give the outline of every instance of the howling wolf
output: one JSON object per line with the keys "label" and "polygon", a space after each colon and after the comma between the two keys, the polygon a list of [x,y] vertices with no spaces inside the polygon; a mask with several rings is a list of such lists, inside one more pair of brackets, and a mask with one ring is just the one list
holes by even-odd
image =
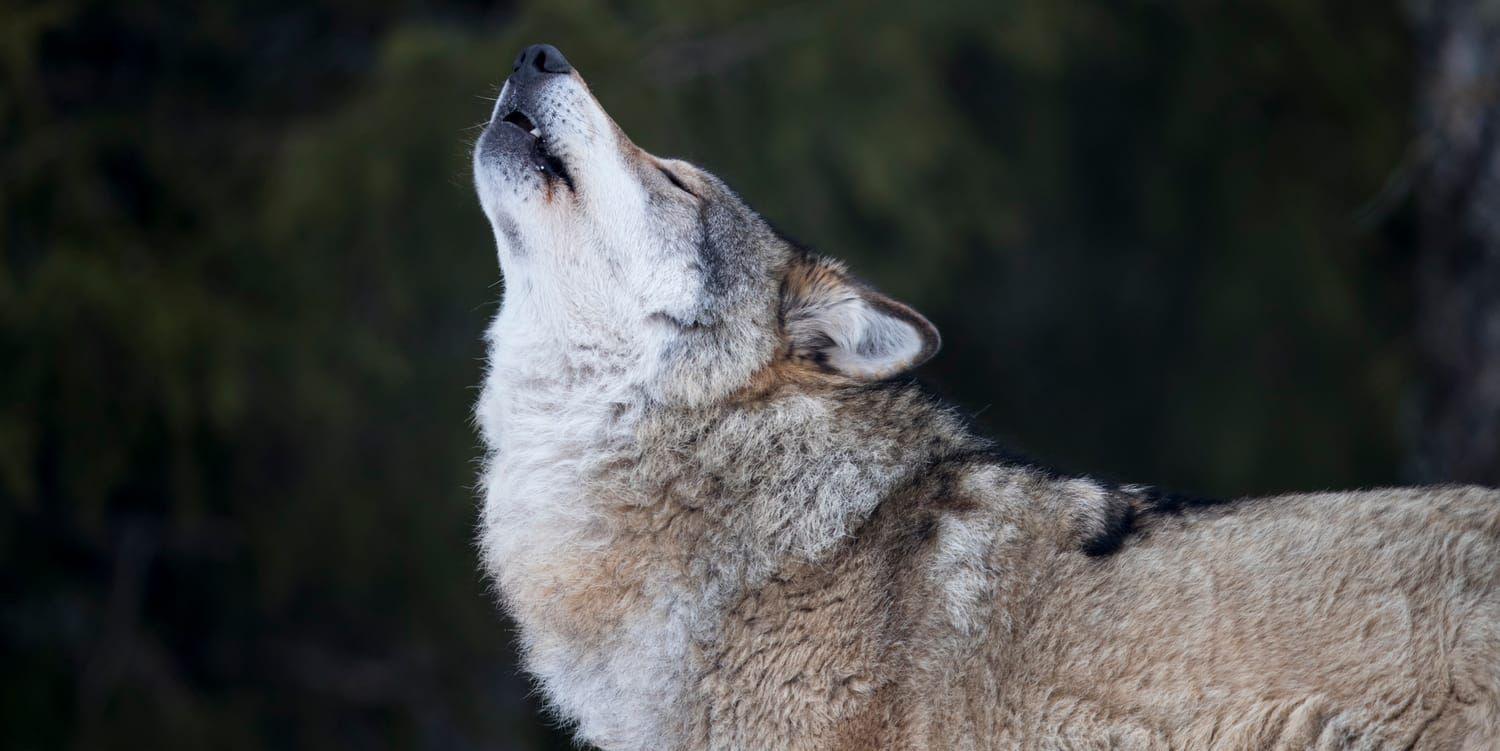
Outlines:
{"label": "howling wolf", "polygon": [[690,163],[652,156],[627,139],[557,48],[536,44],[519,55],[472,158],[478,197],[494,231],[505,287],[476,418],[488,450],[483,475],[483,561],[519,631],[525,660],[556,712],[586,741],[606,749],[1500,748],[1500,493],[1475,487],[1400,489],[1205,502],[1066,475],[1009,458],[903,375],[938,352],[939,332],[918,312],[859,281],[841,265],[785,240],[716,177]]}

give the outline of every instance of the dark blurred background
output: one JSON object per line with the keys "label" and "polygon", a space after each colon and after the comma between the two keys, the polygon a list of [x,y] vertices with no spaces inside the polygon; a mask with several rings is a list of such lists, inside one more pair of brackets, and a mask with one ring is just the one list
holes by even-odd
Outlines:
{"label": "dark blurred background", "polygon": [[1067,469],[1215,496],[1456,479],[1500,484],[1500,126],[1495,97],[1500,11],[1493,0],[1387,0],[859,2],[840,6],[716,1],[488,3],[409,0],[17,1],[0,8],[0,744],[9,749],[534,749],[566,744],[542,719],[475,561],[475,435],[468,418],[481,370],[480,333],[497,306],[498,270],[490,233],[470,189],[467,151],[518,48],[542,40],[562,47],[626,131],[648,150],[699,162],[724,177],[779,226],[925,311],[945,334],[946,349],[921,375],[1012,447]]}

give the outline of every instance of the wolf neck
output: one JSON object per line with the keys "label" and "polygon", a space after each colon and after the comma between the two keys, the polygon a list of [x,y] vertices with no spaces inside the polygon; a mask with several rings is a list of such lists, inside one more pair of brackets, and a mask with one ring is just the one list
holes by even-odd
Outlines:
{"label": "wolf neck", "polygon": [[[560,714],[578,722],[580,732],[601,745],[628,746],[664,736],[653,706],[673,706],[680,696],[681,680],[663,674],[663,665],[682,662],[682,638],[649,640],[649,635],[672,629],[674,617],[658,603],[641,600],[624,609],[612,592],[601,592],[598,566],[614,545],[609,518],[590,486],[604,466],[631,453],[642,402],[629,342],[602,331],[590,339],[565,337],[541,324],[510,298],[490,330],[489,370],[475,415],[487,448],[481,537],[486,566],[520,628],[520,640],[527,667],[539,678]],[[636,588],[647,584],[634,576]]]}
{"label": "wolf neck", "polygon": [[636,341],[562,345],[536,338],[503,312],[492,330],[491,366],[477,415],[488,446],[483,537],[486,562],[520,628],[527,662],[561,713],[578,722],[581,735],[604,748],[650,748],[678,746],[696,717],[690,686],[696,645],[711,639],[724,607],[790,559],[818,559],[847,537],[885,496],[914,473],[929,449],[927,441],[878,435],[829,396],[787,395],[754,405],[683,410],[648,404]]}

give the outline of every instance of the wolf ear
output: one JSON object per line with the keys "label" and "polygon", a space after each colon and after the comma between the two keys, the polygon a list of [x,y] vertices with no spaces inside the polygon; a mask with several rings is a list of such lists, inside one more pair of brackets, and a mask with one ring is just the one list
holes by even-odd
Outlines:
{"label": "wolf ear", "polygon": [[911,369],[931,358],[941,346],[938,331],[929,321],[909,307],[879,293],[852,278],[839,263],[820,259],[795,262],[787,277],[783,291],[782,312],[792,357],[815,363],[824,370],[861,380],[880,380]]}

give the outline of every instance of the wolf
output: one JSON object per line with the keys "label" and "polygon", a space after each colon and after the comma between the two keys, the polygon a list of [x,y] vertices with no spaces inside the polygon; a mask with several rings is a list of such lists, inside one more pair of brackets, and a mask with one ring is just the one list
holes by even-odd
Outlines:
{"label": "wolf", "polygon": [[485,569],[518,629],[523,658],[555,712],[584,741],[604,749],[1500,749],[1500,493],[1458,486],[1281,496],[1216,503],[1067,475],[1010,457],[904,375],[939,351],[939,333],[921,314],[855,278],[843,265],[787,241],[709,171],[639,149],[605,112],[557,48],[535,44],[519,54],[473,155],[474,182],[497,245],[505,293],[488,335],[489,359],[475,417],[486,447],[480,544]]}

